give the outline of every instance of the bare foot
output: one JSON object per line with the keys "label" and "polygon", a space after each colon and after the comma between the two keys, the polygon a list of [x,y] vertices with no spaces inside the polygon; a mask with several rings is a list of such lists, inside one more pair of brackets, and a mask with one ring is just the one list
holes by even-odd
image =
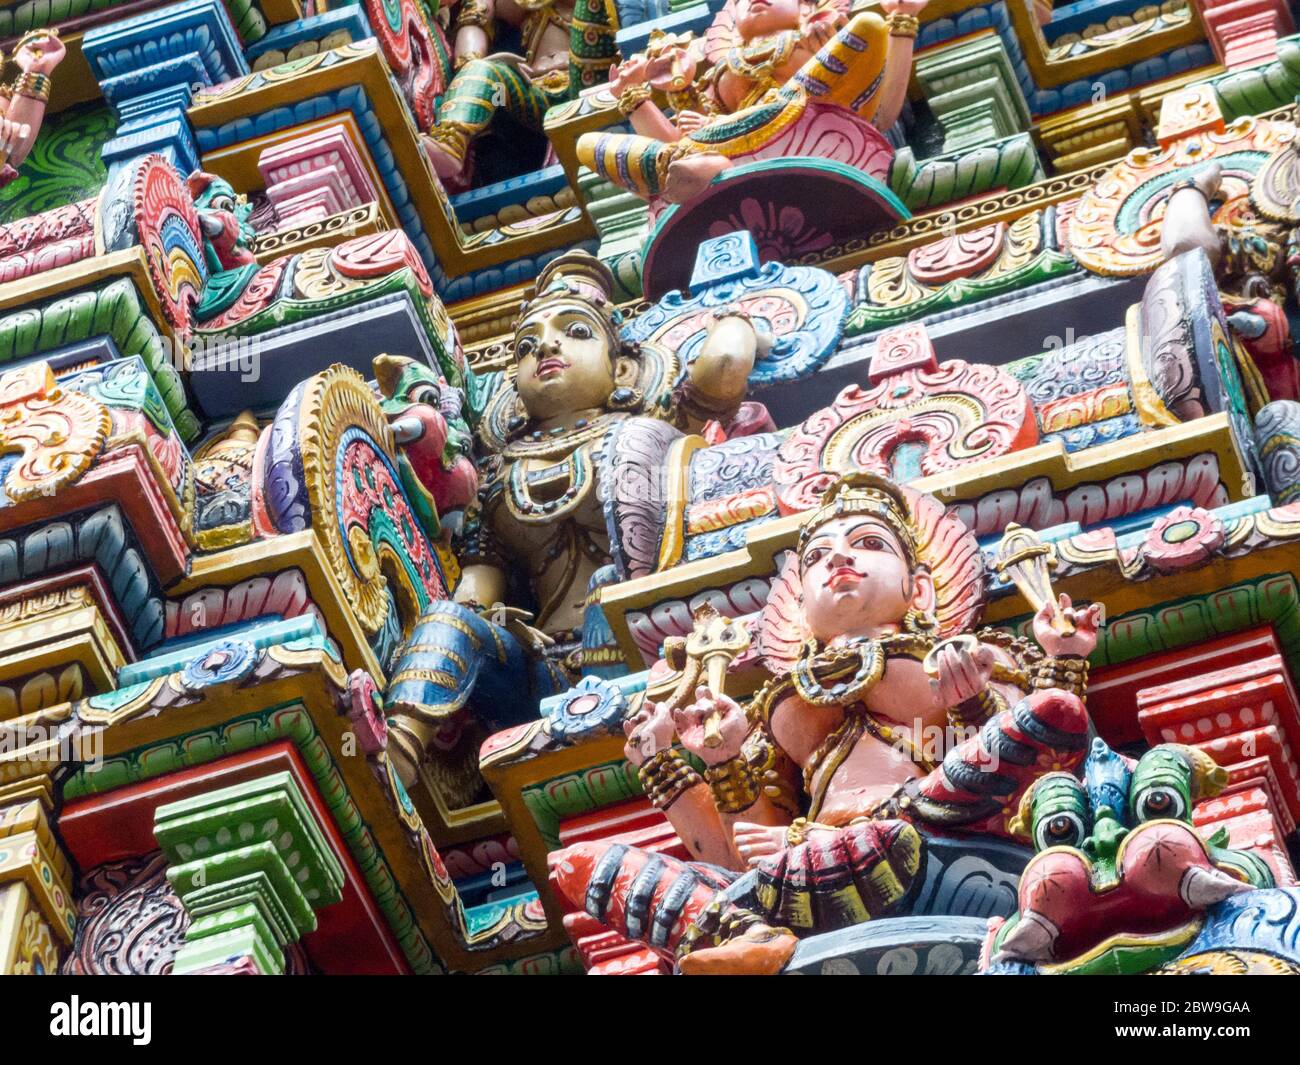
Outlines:
{"label": "bare foot", "polygon": [[421,140],[426,154],[435,173],[447,186],[460,185],[465,168],[465,160],[458,158],[446,149],[442,144],[428,136],[422,136]]}
{"label": "bare foot", "polygon": [[684,156],[671,163],[668,168],[663,190],[664,197],[668,202],[679,204],[688,202],[700,194],[717,175],[732,167],[733,161],[719,153],[702,153]]}
{"label": "bare foot", "polygon": [[796,949],[798,941],[792,934],[766,930],[762,938],[741,938],[717,947],[696,950],[684,956],[678,964],[683,975],[776,975],[786,966]]}

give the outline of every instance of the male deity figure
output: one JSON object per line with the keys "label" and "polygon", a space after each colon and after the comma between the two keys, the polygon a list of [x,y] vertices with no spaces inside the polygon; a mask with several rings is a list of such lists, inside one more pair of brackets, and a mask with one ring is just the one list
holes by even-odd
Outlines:
{"label": "male deity figure", "polygon": [[[486,130],[497,110],[504,110],[527,127],[540,131],[547,108],[573,98],[582,89],[601,82],[615,54],[613,25],[604,0],[462,0],[457,13],[454,47],[455,75],[439,108],[435,127],[421,138],[434,171],[449,189],[457,191],[466,186],[468,155],[473,139]],[[520,31],[524,56],[503,52],[488,54],[498,21]]]}
{"label": "male deity figure", "polygon": [[[727,425],[742,407],[750,371],[772,339],[737,306],[717,312],[702,350],[680,374],[672,353],[624,341],[620,335],[621,314],[612,302],[613,279],[607,267],[586,252],[571,252],[551,261],[538,278],[535,298],[524,306],[513,337],[514,370],[497,388],[478,425],[492,452],[482,466],[478,506],[466,514],[465,534],[457,552],[464,571],[453,602],[436,603],[417,625],[386,700],[393,719],[390,735],[398,764],[409,776],[450,719],[468,707],[485,726],[497,729],[535,717],[538,699],[567,688],[575,677],[563,660],[575,651],[592,574],[612,560],[602,497],[609,461],[603,446],[609,433],[633,419],[648,423],[668,447],[667,422],[694,429],[713,419]],[[527,588],[512,588],[511,575],[523,575]]]}
{"label": "male deity figure", "polygon": [[[636,133],[590,133],[578,139],[578,159],[608,180],[646,198],[661,197],[671,203],[685,203],[700,193],[715,176],[732,166],[735,158],[752,153],[797,122],[812,103],[843,106],[883,131],[896,123],[904,103],[919,13],[927,0],[882,0],[886,17],[863,11],[849,20],[845,6],[830,0],[731,0],[717,17],[703,44],[660,40],[611,70],[609,85]],[[657,90],[677,112],[671,119],[654,101]],[[702,74],[696,70],[703,51],[713,64]],[[694,85],[689,95],[685,83],[692,78]]]}
{"label": "male deity figure", "polygon": [[[777,973],[789,961],[799,937],[905,911],[921,862],[926,828],[1006,835],[1020,795],[1042,772],[1073,769],[1084,757],[1088,723],[1082,700],[1087,656],[1096,645],[1100,606],[1075,611],[1065,595],[1036,613],[1032,631],[1042,650],[989,633],[939,641],[936,609],[950,617],[954,575],[931,553],[946,538],[918,528],[908,495],[884,478],[859,471],[834,484],[802,530],[796,555],[783,574],[802,638],[796,658],[744,707],[702,686],[691,703],[674,708],[647,700],[626,724],[626,757],[637,767],[649,798],[665,814],[698,864],[644,854],[616,843],[579,844],[554,856],[552,879],[561,896],[623,933],[674,953],[683,973]],[[978,734],[939,753],[928,738],[951,723],[978,727]],[[702,776],[673,748],[674,737],[706,766]],[[779,605],[759,635],[766,648]]]}
{"label": "male deity figure", "polygon": [[21,74],[12,84],[0,87],[0,188],[18,176],[18,170],[34,145],[43,121],[51,89],[50,75],[66,55],[66,49],[54,30],[34,30],[23,36],[13,55],[13,62],[21,69]]}

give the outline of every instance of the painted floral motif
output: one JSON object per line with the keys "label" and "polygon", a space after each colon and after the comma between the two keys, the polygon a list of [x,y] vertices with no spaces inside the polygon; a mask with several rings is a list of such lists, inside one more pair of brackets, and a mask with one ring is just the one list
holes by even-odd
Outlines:
{"label": "painted floral motif", "polygon": [[1223,523],[1205,508],[1177,507],[1158,520],[1150,529],[1142,547],[1142,554],[1151,565],[1162,571],[1170,571],[1197,565],[1206,560],[1224,544],[1225,534]]}

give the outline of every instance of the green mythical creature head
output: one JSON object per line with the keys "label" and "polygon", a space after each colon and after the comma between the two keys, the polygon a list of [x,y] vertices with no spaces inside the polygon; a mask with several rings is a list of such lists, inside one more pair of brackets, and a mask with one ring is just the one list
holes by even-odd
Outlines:
{"label": "green mythical creature head", "polygon": [[985,969],[1020,964],[1045,973],[1132,973],[1148,971],[1179,954],[1200,930],[1203,911],[1234,894],[1273,885],[1268,865],[1252,852],[1228,848],[1225,829],[1203,840],[1192,825],[1194,803],[1220,792],[1228,775],[1202,750],[1175,744],[1158,745],[1134,763],[1095,738],[1082,781],[1067,773],[1047,773],[1024,795],[1014,829],[1032,839],[1036,853],[1020,878],[1018,913],[992,928],[985,949]]}
{"label": "green mythical creature head", "polygon": [[197,169],[187,177],[186,184],[194,201],[203,235],[207,266],[212,273],[256,265],[252,249],[257,234],[249,220],[253,212],[253,205],[226,180],[216,175]]}

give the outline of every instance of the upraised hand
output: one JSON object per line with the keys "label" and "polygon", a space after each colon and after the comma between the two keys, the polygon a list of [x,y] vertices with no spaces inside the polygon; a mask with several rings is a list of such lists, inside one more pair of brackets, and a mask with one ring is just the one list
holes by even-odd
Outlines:
{"label": "upraised hand", "polygon": [[668,748],[672,743],[675,730],[673,721],[666,704],[644,700],[637,711],[622,723],[627,740],[624,750],[625,756],[632,765],[639,767],[660,751]]}
{"label": "upraised hand", "polygon": [[685,748],[695,754],[708,765],[718,765],[739,756],[743,744],[750,730],[750,725],[745,711],[732,699],[724,695],[714,695],[706,685],[696,689],[694,702],[675,711],[673,715],[677,734]]}
{"label": "upraised hand", "polygon": [[988,685],[996,659],[994,650],[987,645],[979,644],[972,648],[961,642],[954,641],[938,646],[933,654],[937,672],[930,682],[938,706],[952,708],[978,696]]}
{"label": "upraised hand", "polygon": [[645,84],[648,79],[650,63],[648,57],[640,52],[614,65],[609,68],[608,87],[615,97],[627,89]]}
{"label": "upraised hand", "polygon": [[[1073,609],[1070,597],[1061,592],[1058,603],[1046,602],[1035,615],[1033,622],[1033,634],[1042,649],[1050,655],[1057,656],[1088,657],[1096,647],[1103,611],[1102,603],[1094,603],[1082,610]],[[1063,633],[1057,627],[1056,620],[1059,616],[1075,628],[1073,632]]]}
{"label": "upraised hand", "polygon": [[24,40],[13,56],[14,62],[26,73],[50,75],[66,55],[66,46],[53,34]]}

